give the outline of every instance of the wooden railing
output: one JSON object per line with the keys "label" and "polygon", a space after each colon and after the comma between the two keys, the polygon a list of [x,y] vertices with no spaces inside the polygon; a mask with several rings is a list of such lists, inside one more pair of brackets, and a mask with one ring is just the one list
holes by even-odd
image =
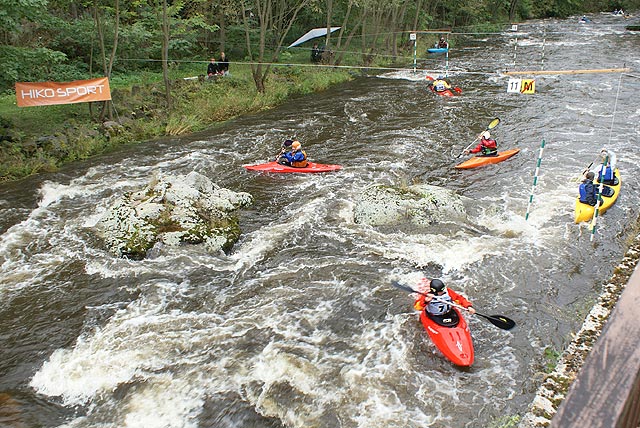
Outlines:
{"label": "wooden railing", "polygon": [[570,389],[551,422],[551,428],[638,428],[640,419],[640,269],[636,267],[609,318],[600,336],[585,361]]}

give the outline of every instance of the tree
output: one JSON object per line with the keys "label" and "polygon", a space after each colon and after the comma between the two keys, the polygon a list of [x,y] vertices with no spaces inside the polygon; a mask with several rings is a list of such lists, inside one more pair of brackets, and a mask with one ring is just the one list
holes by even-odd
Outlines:
{"label": "tree", "polygon": [[[300,10],[313,0],[242,0],[243,19],[247,49],[251,65],[252,76],[258,92],[263,93],[265,89],[265,82],[270,70],[271,63],[276,61],[282,49],[284,41]],[[271,62],[265,63],[267,52],[267,37],[273,44]],[[257,24],[258,34],[258,45],[256,54],[252,40],[252,34],[256,31],[251,27]]]}
{"label": "tree", "polygon": [[[119,4],[119,0],[115,0],[114,9],[114,29],[112,50],[108,60],[106,54],[104,28],[101,16],[101,9],[98,5],[97,0],[94,0],[94,10],[96,26],[100,48],[101,58],[103,66],[103,72],[106,77],[111,78],[111,75],[114,61],[116,57],[119,32],[120,11]],[[112,102],[108,101],[104,101],[104,108],[101,117],[102,120],[107,112],[109,120],[113,120]]]}

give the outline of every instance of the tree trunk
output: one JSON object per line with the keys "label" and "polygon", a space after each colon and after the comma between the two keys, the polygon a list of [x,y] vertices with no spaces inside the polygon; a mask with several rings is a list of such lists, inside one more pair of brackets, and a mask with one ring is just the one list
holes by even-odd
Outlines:
{"label": "tree trunk", "polygon": [[326,23],[327,27],[327,33],[325,39],[325,47],[328,49],[330,45],[331,30],[332,24],[331,22],[332,18],[332,10],[333,0],[326,0],[327,6],[327,15],[326,19],[327,19]]}
{"label": "tree trunk", "polygon": [[515,19],[516,12],[518,3],[518,0],[511,0],[510,4],[509,15],[509,19],[512,24]]}
{"label": "tree trunk", "polygon": [[416,9],[416,11],[413,23],[413,28],[412,26],[413,31],[417,31],[418,28],[417,28],[419,21],[419,17],[422,5],[422,1],[424,0],[417,0]]}
{"label": "tree trunk", "polygon": [[168,12],[167,0],[162,0],[162,17],[161,21],[162,33],[162,59],[163,79],[165,87],[165,93],[166,103],[168,110],[172,110],[172,103],[170,87],[170,83],[168,69],[168,52],[170,36],[170,26]]}
{"label": "tree trunk", "polygon": [[271,67],[271,63],[265,63],[265,57],[267,38],[273,38],[274,51],[271,62],[277,61],[285,39],[298,14],[302,8],[308,4],[309,0],[254,0],[249,3],[254,7],[258,18],[259,34],[258,52],[257,57],[251,47],[250,24],[246,14],[248,10],[252,13],[254,12],[247,8],[244,0],[241,3],[243,11],[243,19],[247,49],[251,63],[252,75],[258,92],[263,93],[265,89],[265,83]]}

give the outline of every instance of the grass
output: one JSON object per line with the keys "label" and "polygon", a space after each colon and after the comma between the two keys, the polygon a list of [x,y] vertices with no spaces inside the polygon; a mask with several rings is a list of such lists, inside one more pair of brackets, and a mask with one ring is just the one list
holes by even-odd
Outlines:
{"label": "grass", "polygon": [[[43,171],[52,171],[65,163],[82,159],[111,150],[123,144],[138,143],[164,135],[177,135],[201,131],[218,122],[225,121],[244,114],[273,108],[293,96],[324,90],[334,84],[351,79],[351,75],[343,69],[297,66],[286,64],[274,66],[266,81],[264,93],[257,93],[249,64],[230,64],[231,75],[213,81],[201,80],[207,65],[207,61],[192,61],[178,64],[170,68],[173,108],[167,112],[161,73],[144,72],[113,76],[110,82],[115,119],[123,125],[110,129],[99,122],[100,108],[98,102],[92,105],[85,103],[23,108],[17,108],[15,95],[0,95],[0,181],[13,180]],[[308,58],[302,59],[303,53],[288,56],[292,62],[308,63]]]}

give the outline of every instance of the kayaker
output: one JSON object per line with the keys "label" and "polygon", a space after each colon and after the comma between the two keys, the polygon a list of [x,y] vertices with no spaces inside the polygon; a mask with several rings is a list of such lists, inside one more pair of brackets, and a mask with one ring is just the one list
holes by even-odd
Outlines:
{"label": "kayaker", "polygon": [[442,76],[438,76],[436,80],[430,82],[429,85],[433,87],[433,89],[437,92],[442,92],[446,90],[450,90],[451,88],[451,84]]}
{"label": "kayaker", "polygon": [[414,304],[414,309],[421,311],[426,310],[427,314],[439,317],[447,317],[453,308],[451,304],[452,302],[460,305],[467,309],[472,314],[476,313],[472,303],[458,293],[451,289],[446,287],[444,283],[439,279],[430,279],[423,278],[420,285],[428,285],[429,291],[426,295],[422,295]]}
{"label": "kayaker", "polygon": [[283,153],[279,158],[277,162],[280,164],[297,168],[303,168],[307,166],[308,162],[306,152],[302,150],[300,142],[296,140],[291,143],[291,151]]}
{"label": "kayaker", "polygon": [[491,138],[491,133],[487,130],[481,134],[481,139],[478,145],[474,149],[464,151],[465,154],[474,153],[481,153],[480,156],[498,156],[498,151],[497,144],[496,140]]}
{"label": "kayaker", "polygon": [[579,187],[579,198],[580,202],[588,205],[595,206],[597,201],[597,196],[598,190],[596,185],[594,185],[593,180],[595,176],[594,172],[588,171],[585,175],[583,180]]}
{"label": "kayaker", "polygon": [[604,184],[613,185],[615,184],[615,177],[614,173],[616,166],[616,154],[604,148],[600,151],[601,162],[595,170],[594,175],[599,178],[602,170],[602,181]]}
{"label": "kayaker", "polygon": [[449,47],[448,43],[442,35],[439,40],[435,45],[436,48],[447,48]]}
{"label": "kayaker", "polygon": [[288,138],[282,143],[281,150],[279,153],[275,158],[276,161],[279,161],[282,156],[286,153],[291,151],[291,147],[293,143],[293,139]]}

